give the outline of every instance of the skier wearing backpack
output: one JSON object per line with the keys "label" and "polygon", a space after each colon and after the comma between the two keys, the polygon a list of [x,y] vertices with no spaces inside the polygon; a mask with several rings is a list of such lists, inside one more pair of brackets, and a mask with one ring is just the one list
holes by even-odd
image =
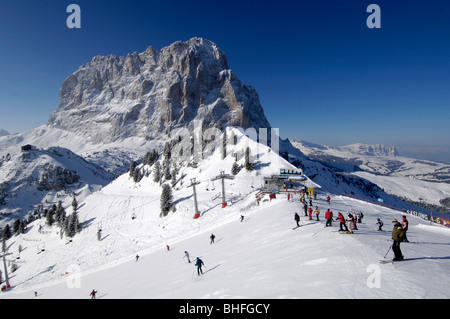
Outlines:
{"label": "skier wearing backpack", "polygon": [[392,233],[392,237],[393,241],[392,249],[394,253],[395,257],[394,257],[393,261],[400,261],[404,259],[404,257],[400,248],[400,243],[403,241],[404,237],[404,231],[402,227],[402,224],[397,221],[397,219],[395,219],[391,222],[395,225],[394,226]]}

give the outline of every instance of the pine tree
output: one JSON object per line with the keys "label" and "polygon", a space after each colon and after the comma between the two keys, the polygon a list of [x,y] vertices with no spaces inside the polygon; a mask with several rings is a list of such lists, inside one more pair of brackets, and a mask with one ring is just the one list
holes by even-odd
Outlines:
{"label": "pine tree", "polygon": [[239,173],[240,169],[239,165],[238,164],[236,160],[233,164],[232,169],[232,173],[233,175],[237,175]]}
{"label": "pine tree", "polygon": [[160,202],[160,206],[162,215],[167,216],[168,213],[173,202],[172,188],[167,184],[162,185],[162,190]]}
{"label": "pine tree", "polygon": [[251,161],[250,156],[251,156],[250,151],[250,147],[247,147],[245,153],[245,163],[244,165],[247,171],[253,171],[254,167],[254,165]]}
{"label": "pine tree", "polygon": [[161,170],[159,162],[156,162],[154,165],[153,173],[154,173],[153,177],[153,181],[156,183],[160,183],[161,177]]}

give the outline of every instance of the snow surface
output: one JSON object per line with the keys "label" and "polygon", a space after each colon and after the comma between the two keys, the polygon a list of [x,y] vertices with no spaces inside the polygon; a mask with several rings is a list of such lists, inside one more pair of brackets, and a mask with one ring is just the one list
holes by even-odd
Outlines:
{"label": "snow surface", "polygon": [[[225,180],[228,207],[222,208],[220,197],[213,200],[221,191],[221,181],[210,181],[222,170],[230,173],[234,158],[230,155],[223,162],[218,151],[200,163],[198,168],[183,166],[180,173],[183,178],[174,192],[176,211],[160,218],[160,199],[161,187],[152,181],[152,175],[135,184],[127,174],[121,176],[101,190],[89,196],[80,204],[79,216],[84,228],[71,242],[61,238],[57,227],[44,227],[44,234],[38,234],[39,225],[44,225],[45,219],[38,220],[29,225],[27,233],[8,240],[9,261],[15,260],[19,268],[10,275],[11,290],[0,294],[0,298],[87,299],[92,288],[98,291],[98,298],[220,299],[243,298],[450,298],[450,269],[450,229],[430,224],[414,216],[410,216],[409,243],[402,243],[403,254],[410,260],[399,263],[379,264],[391,246],[392,218],[401,219],[401,212],[361,201],[331,194],[331,206],[324,200],[326,193],[319,194],[319,199],[312,202],[320,208],[320,221],[309,221],[303,214],[298,195],[290,203],[283,194],[270,201],[266,195],[259,207],[254,199],[264,176],[292,166],[272,152],[260,147],[256,170],[250,173],[243,169],[234,180]],[[325,229],[324,214],[329,207],[337,217],[337,212],[362,211],[365,216],[354,235],[338,233],[338,222]],[[188,251],[192,260],[199,255],[205,263],[204,276],[197,276],[193,263],[189,264],[184,257],[184,251]],[[193,192],[188,182],[194,176],[201,182],[197,187],[200,218],[194,220],[194,205]],[[301,215],[301,227],[293,231],[295,211]],[[385,223],[384,232],[377,231],[376,220],[379,216]],[[209,237],[212,232],[216,237],[215,244],[210,244]],[[97,241],[97,230],[102,229],[102,241]],[[238,150],[243,147],[242,140],[233,149]],[[387,256],[389,260],[393,258],[391,249]],[[18,254],[19,244],[24,250]],[[246,216],[240,223],[240,215]]]}

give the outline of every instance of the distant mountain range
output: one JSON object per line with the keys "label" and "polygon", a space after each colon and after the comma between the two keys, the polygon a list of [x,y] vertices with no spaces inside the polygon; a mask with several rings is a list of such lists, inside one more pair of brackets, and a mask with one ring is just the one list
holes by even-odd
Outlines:
{"label": "distant mountain range", "polygon": [[404,177],[417,179],[425,181],[450,183],[450,165],[442,163],[399,156],[395,147],[387,147],[383,145],[378,145],[356,144],[335,147],[331,146],[320,145],[304,141],[297,141],[291,140],[291,143],[312,160],[317,161],[325,165],[341,171],[352,172],[363,171],[378,175]]}

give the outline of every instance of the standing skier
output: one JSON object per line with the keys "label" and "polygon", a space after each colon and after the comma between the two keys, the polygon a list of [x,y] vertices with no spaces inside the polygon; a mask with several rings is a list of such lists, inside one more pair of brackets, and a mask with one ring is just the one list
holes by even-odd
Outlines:
{"label": "standing skier", "polygon": [[319,221],[319,214],[320,212],[318,206],[316,206],[315,210],[316,216],[316,220]]}
{"label": "standing skier", "polygon": [[331,200],[330,196],[327,196],[327,201],[329,205]]}
{"label": "standing skier", "polygon": [[296,222],[298,228],[299,227],[300,227],[299,223],[300,221],[300,217],[296,211],[294,218]]}
{"label": "standing skier", "polygon": [[306,202],[303,201],[303,203],[304,215],[307,216],[307,213],[308,207],[306,203]]}
{"label": "standing skier", "polygon": [[188,263],[191,263],[190,258],[190,256],[188,252],[186,250],[185,252],[185,256],[182,258],[187,258]]}
{"label": "standing skier", "polygon": [[380,218],[377,218],[377,224],[379,228],[378,227],[378,231],[382,231],[382,228],[384,224],[383,223]]}
{"label": "standing skier", "polygon": [[202,266],[204,265],[203,261],[198,257],[197,257],[195,265],[197,267],[197,271],[198,275],[203,274],[202,270]]}
{"label": "standing skier", "polygon": [[309,207],[308,210],[309,216],[309,220],[312,220],[312,207]]}
{"label": "standing skier", "polygon": [[330,210],[331,209],[328,209],[325,214],[326,223],[325,227],[332,226],[332,214]]}
{"label": "standing skier", "polygon": [[392,233],[393,244],[392,247],[395,256],[393,260],[394,261],[400,261],[404,259],[402,252],[400,248],[400,243],[403,241],[404,237],[404,232],[402,226],[397,220],[398,219],[395,219],[391,222],[395,225],[394,226]]}
{"label": "standing skier", "polygon": [[95,299],[97,292],[98,291],[92,290],[91,294],[90,292],[91,299]]}
{"label": "standing skier", "polygon": [[353,230],[358,230],[357,227],[357,225],[356,224],[358,219],[355,211],[354,213],[353,211],[352,215],[353,219],[352,222],[353,226]]}
{"label": "standing skier", "polygon": [[212,233],[210,237],[211,241],[210,244],[213,244],[214,243],[215,235],[213,234]]}
{"label": "standing skier", "polygon": [[347,233],[349,233],[353,234],[352,228],[353,220],[353,216],[350,212],[347,217]]}
{"label": "standing skier", "polygon": [[407,236],[406,234],[408,229],[409,223],[409,222],[404,214],[402,217],[403,218],[402,221],[402,228],[404,232],[404,236],[403,241],[405,242],[409,242],[408,238],[407,240]]}
{"label": "standing skier", "polygon": [[[341,212],[338,212],[338,217],[335,219],[340,221],[340,230],[338,231],[347,231],[347,232],[349,231],[345,222],[345,218]],[[342,228],[345,227],[345,229]]]}

